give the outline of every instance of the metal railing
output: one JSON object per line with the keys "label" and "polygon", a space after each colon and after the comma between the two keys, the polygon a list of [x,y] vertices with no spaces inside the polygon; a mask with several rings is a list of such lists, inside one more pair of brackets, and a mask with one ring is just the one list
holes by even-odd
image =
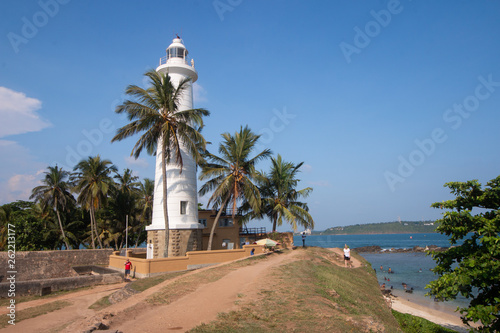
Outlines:
{"label": "metal railing", "polygon": [[[189,58],[185,58],[185,59],[178,57],[174,57],[175,61],[177,63],[183,63],[186,65],[194,67],[191,63],[191,59]],[[164,56],[160,58],[159,62],[159,66],[166,64],[168,59],[167,56]]]}
{"label": "metal railing", "polygon": [[239,231],[240,235],[249,235],[264,234],[266,233],[266,229],[265,227],[253,228],[241,227]]}
{"label": "metal railing", "polygon": [[[226,210],[221,213],[221,217],[226,216],[232,216],[233,214],[233,210],[234,209],[228,208]],[[234,215],[237,216],[241,216],[241,213],[240,215],[236,209]],[[216,216],[218,212],[216,211],[214,211],[215,213],[211,215],[212,217]]]}

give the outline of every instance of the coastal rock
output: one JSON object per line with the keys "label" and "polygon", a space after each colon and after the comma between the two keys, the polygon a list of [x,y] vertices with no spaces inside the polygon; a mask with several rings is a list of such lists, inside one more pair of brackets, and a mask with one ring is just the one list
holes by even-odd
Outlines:
{"label": "coastal rock", "polygon": [[392,248],[389,250],[383,249],[379,246],[369,246],[354,248],[357,252],[362,253],[401,253],[418,252],[425,253],[428,251],[437,251],[437,252],[446,250],[446,248],[439,247],[435,245],[430,245],[425,247],[416,246],[412,248]]}
{"label": "coastal rock", "polygon": [[382,250],[383,249],[379,246],[366,246],[364,247],[353,248],[358,252],[373,253],[381,252]]}

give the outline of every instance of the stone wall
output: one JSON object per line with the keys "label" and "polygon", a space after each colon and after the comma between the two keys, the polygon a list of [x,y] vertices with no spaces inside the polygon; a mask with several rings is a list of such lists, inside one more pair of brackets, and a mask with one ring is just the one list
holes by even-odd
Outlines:
{"label": "stone wall", "polygon": [[[114,249],[100,249],[96,250],[67,250],[45,251],[28,251],[16,252],[15,261],[16,281],[29,281],[43,279],[48,279],[72,277],[76,277],[79,275],[71,268],[74,266],[97,265],[102,265],[107,266],[109,263],[109,257],[112,253]],[[8,252],[0,252],[0,282],[6,282],[7,272],[11,270],[8,265]]]}
{"label": "stone wall", "polygon": [[[202,249],[202,229],[171,229],[169,232],[169,257],[180,257],[185,256],[188,251],[198,251]],[[165,244],[165,230],[150,230],[148,233],[148,243],[153,243],[153,258],[163,258],[163,251]]]}
{"label": "stone wall", "polygon": [[14,290],[16,296],[27,295],[38,295],[42,296],[55,291],[64,290],[70,290],[83,287],[105,284],[119,283],[123,281],[122,273],[116,272],[111,273],[107,272],[102,272],[106,274],[80,276],[72,277],[39,280],[23,281],[16,281],[13,286],[8,282],[0,283],[0,297],[4,297],[9,294],[9,290]]}

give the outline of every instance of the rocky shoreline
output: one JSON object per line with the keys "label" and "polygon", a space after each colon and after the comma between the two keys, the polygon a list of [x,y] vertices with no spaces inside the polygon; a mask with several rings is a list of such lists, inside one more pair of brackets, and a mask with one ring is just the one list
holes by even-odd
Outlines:
{"label": "rocky shoreline", "polygon": [[443,247],[439,247],[435,245],[431,245],[424,247],[416,246],[412,248],[398,248],[384,249],[379,246],[369,246],[354,248],[358,253],[401,253],[416,252],[420,252],[425,253],[429,251],[436,251],[438,252],[447,250],[448,248]]}

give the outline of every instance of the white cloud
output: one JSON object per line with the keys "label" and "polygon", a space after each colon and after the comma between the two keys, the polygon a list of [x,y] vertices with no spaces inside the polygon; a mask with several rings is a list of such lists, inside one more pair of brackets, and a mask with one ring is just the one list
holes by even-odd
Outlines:
{"label": "white cloud", "polygon": [[208,100],[207,95],[207,91],[200,85],[196,82],[193,85],[193,98],[195,102],[196,103],[200,103],[209,101]]}
{"label": "white cloud", "polygon": [[37,99],[28,97],[23,93],[14,91],[4,87],[0,87],[0,119],[3,119],[0,123],[0,137],[4,137],[9,135],[20,134],[30,132],[39,131],[51,125],[48,121],[41,119],[36,111],[41,108],[41,101]]}
{"label": "white cloud", "polygon": [[8,192],[1,193],[0,195],[5,201],[10,202],[18,200],[28,200],[31,194],[33,188],[40,185],[40,181],[42,177],[44,170],[40,170],[33,174],[16,174],[8,179],[7,184]]}
{"label": "white cloud", "polygon": [[150,165],[149,164],[145,159],[138,158],[138,160],[131,156],[129,156],[125,158],[125,163],[126,161],[127,166],[134,166],[142,168],[146,168]]}
{"label": "white cloud", "polygon": [[0,167],[0,204],[2,204],[18,200],[27,200],[31,193],[32,188],[39,185],[40,175],[43,171],[39,171],[45,167],[44,163],[36,162],[28,149],[13,141],[4,140],[0,140],[0,156],[2,156],[2,163]]}

